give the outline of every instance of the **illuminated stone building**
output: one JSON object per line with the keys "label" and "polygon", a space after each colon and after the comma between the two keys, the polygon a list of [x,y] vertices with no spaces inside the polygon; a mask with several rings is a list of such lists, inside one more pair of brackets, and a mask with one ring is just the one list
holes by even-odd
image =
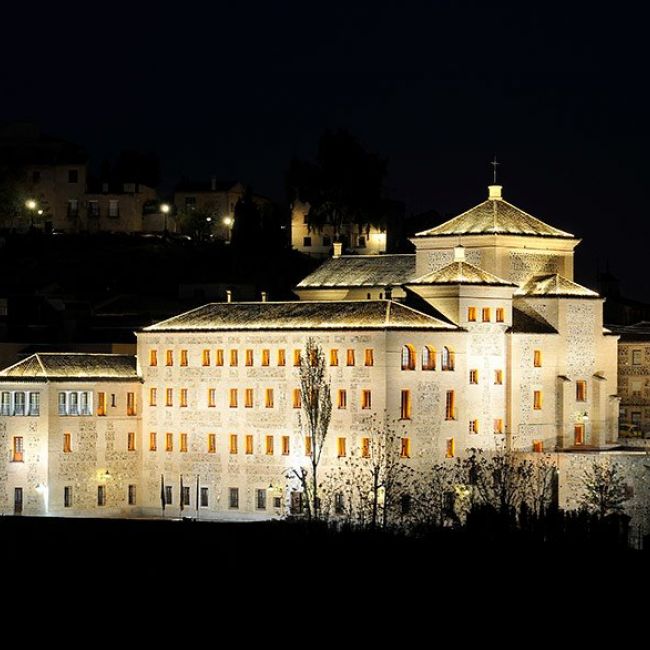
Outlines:
{"label": "illuminated stone building", "polygon": [[[0,373],[3,410],[0,419],[0,444],[7,461],[1,467],[0,510],[14,511],[19,488],[23,512],[161,515],[162,495],[174,515],[181,513],[180,504],[203,517],[254,517],[286,514],[291,503],[289,490],[283,488],[285,471],[305,464],[305,444],[299,428],[298,358],[309,336],[323,347],[331,383],[333,414],[323,462],[325,468],[363,452],[364,439],[372,416],[399,424],[403,463],[422,464],[462,455],[470,448],[493,449],[505,447],[525,452],[603,449],[615,442],[618,433],[617,338],[602,328],[602,298],[573,281],[573,250],[580,240],[542,222],[503,200],[500,186],[490,186],[489,199],[450,221],[414,236],[414,255],[334,256],[296,286],[299,302],[212,303],[139,331],[137,363],[110,356],[77,357],[70,374],[54,374],[56,355],[32,357]],[[69,394],[86,391],[86,416],[68,413]],[[33,393],[39,393],[40,413],[23,415]]]}

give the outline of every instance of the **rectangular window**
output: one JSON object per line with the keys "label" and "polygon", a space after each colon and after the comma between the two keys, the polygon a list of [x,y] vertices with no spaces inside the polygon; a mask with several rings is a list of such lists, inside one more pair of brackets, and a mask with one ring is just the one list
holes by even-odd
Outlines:
{"label": "rectangular window", "polygon": [[355,350],[353,349],[348,349],[346,355],[346,365],[349,366],[354,366],[355,364]]}
{"label": "rectangular window", "polygon": [[576,380],[576,401],[580,401],[582,402],[586,401],[587,397],[587,382],[584,380]]}
{"label": "rectangular window", "polygon": [[135,431],[129,431],[126,435],[126,447],[127,451],[135,451]]}
{"label": "rectangular window", "polygon": [[119,201],[117,200],[109,200],[109,217],[113,217],[115,218],[119,217]]}
{"label": "rectangular window", "polygon": [[445,454],[446,458],[453,458],[455,455],[455,442],[453,436],[452,438],[448,438],[446,441],[446,450]]}
{"label": "rectangular window", "polygon": [[574,427],[574,446],[581,446],[585,444],[585,428],[583,424],[575,424]]}
{"label": "rectangular window", "polygon": [[188,352],[185,348],[180,351],[180,366],[184,367],[188,366]]}
{"label": "rectangular window", "polygon": [[149,437],[149,450],[152,451],[156,451],[157,449],[157,434],[154,432],[150,432]]}
{"label": "rectangular window", "polygon": [[166,406],[169,407],[173,406],[173,389],[171,388],[167,388],[166,391]]}
{"label": "rectangular window", "polygon": [[273,408],[274,404],[274,393],[272,388],[267,388],[265,392],[265,407],[268,408]]}
{"label": "rectangular window", "polygon": [[72,451],[71,438],[71,434],[67,432],[63,434],[63,452],[66,453],[71,453]]}
{"label": "rectangular window", "polygon": [[97,392],[97,400],[98,404],[97,409],[97,416],[106,416],[106,392]]}
{"label": "rectangular window", "polygon": [[491,308],[487,307],[483,307],[485,308],[482,308],[482,321],[485,322],[490,322],[491,320]]}
{"label": "rectangular window", "polygon": [[216,389],[212,388],[208,388],[208,407],[211,408],[216,407]]}
{"label": "rectangular window", "polygon": [[497,434],[503,434],[503,420],[499,418],[495,419],[494,420],[494,433]]}
{"label": "rectangular window", "polygon": [[469,421],[469,433],[472,434],[478,434],[479,432],[479,421],[476,419],[474,419]]}
{"label": "rectangular window", "polygon": [[337,455],[339,458],[346,457],[346,438],[344,437],[339,437],[337,440]]}
{"label": "rectangular window", "polygon": [[134,392],[127,392],[127,416],[135,416],[137,413],[135,394]]}
{"label": "rectangular window", "polygon": [[371,391],[367,389],[363,389],[361,397],[361,409],[371,409]]}
{"label": "rectangular window", "polygon": [[533,452],[538,453],[543,453],[544,450],[543,445],[543,441],[541,440],[534,440],[533,443]]}
{"label": "rectangular window", "polygon": [[79,406],[81,415],[92,415],[92,408],[90,396],[93,394],[89,392],[81,392],[80,395]]}
{"label": "rectangular window", "polygon": [[274,439],[272,435],[267,435],[265,438],[265,451],[266,455],[273,455],[274,451]]}
{"label": "rectangular window", "polygon": [[79,213],[79,203],[77,199],[72,199],[68,200],[68,216],[71,217],[77,217]]}
{"label": "rectangular window", "polygon": [[180,452],[185,453],[187,453],[188,449],[188,437],[187,433],[180,433]]}
{"label": "rectangular window", "polygon": [[269,366],[270,364],[270,350],[268,349],[263,349],[261,355],[261,365],[264,366]]}
{"label": "rectangular window", "polygon": [[373,366],[374,364],[374,353],[373,349],[365,349],[364,354],[364,365],[367,366]]}
{"label": "rectangular window", "polygon": [[632,353],[632,365],[641,365],[642,363],[642,351],[640,350],[633,350]]}
{"label": "rectangular window", "polygon": [[277,354],[277,365],[280,366],[285,366],[286,364],[286,351],[283,349],[278,349]]}
{"label": "rectangular window", "polygon": [[410,390],[401,390],[401,419],[407,420],[411,420],[411,394]]}
{"label": "rectangular window", "polygon": [[455,420],[455,394],[453,390],[447,390],[446,393],[445,416],[445,420]]}
{"label": "rectangular window", "polygon": [[257,509],[262,510],[266,509],[266,499],[267,495],[266,493],[266,489],[256,489],[256,505]]}
{"label": "rectangular window", "polygon": [[253,435],[248,433],[245,437],[245,454],[248,455],[252,455],[254,452],[254,442]]}
{"label": "rectangular window", "polygon": [[533,406],[534,410],[541,410],[542,406],[542,392],[539,390],[535,390],[533,393]]}
{"label": "rectangular window", "polygon": [[216,453],[216,434],[212,433],[208,433],[208,453]]}
{"label": "rectangular window", "polygon": [[[8,416],[12,415],[11,406],[11,393],[7,391],[2,392],[1,401],[1,407],[0,414],[3,416]],[[66,415],[66,394],[62,392],[58,394],[59,415]]]}
{"label": "rectangular window", "polygon": [[182,505],[185,506],[190,506],[191,501],[190,500],[190,487],[188,486],[184,486],[183,485],[181,499],[182,497]]}
{"label": "rectangular window", "polygon": [[409,437],[402,437],[400,443],[400,458],[411,458],[411,441]]}
{"label": "rectangular window", "polygon": [[249,367],[254,365],[254,357],[253,350],[251,349],[246,349],[245,354],[245,364],[248,368]]}
{"label": "rectangular window", "polygon": [[282,455],[286,456],[290,454],[290,437],[288,436],[282,436]]}
{"label": "rectangular window", "polygon": [[128,505],[136,505],[137,501],[136,500],[136,485],[132,484],[128,484]]}
{"label": "rectangular window", "polygon": [[181,388],[180,391],[179,399],[179,403],[180,407],[187,407],[188,403],[188,389],[186,388]]}
{"label": "rectangular window", "polygon": [[477,317],[476,314],[476,307],[468,307],[468,313],[467,320],[470,322],[475,322]]}
{"label": "rectangular window", "polygon": [[331,349],[330,352],[330,366],[335,367],[339,365],[338,350],[339,349]]}
{"label": "rectangular window", "polygon": [[295,388],[294,390],[293,388],[292,399],[292,405],[294,409],[302,408],[301,407],[301,391],[299,388]]}
{"label": "rectangular window", "polygon": [[229,507],[232,509],[239,509],[239,489],[230,487],[229,490]]}
{"label": "rectangular window", "polygon": [[234,388],[229,390],[229,404],[230,408],[236,408],[238,405],[238,392],[236,388]]}
{"label": "rectangular window", "polygon": [[306,247],[311,247],[312,243],[312,239],[311,236],[304,236],[303,239],[303,246]]}
{"label": "rectangular window", "polygon": [[534,350],[533,357],[533,363],[534,367],[541,367],[542,365],[542,354],[541,350]]}
{"label": "rectangular window", "polygon": [[[35,392],[31,392],[29,395],[29,416],[36,416],[40,415],[40,393]],[[86,414],[85,409],[82,410],[82,414]],[[86,393],[81,393],[82,396],[86,395]]]}
{"label": "rectangular window", "polygon": [[73,501],[72,494],[72,486],[64,486],[64,508],[68,508],[72,507]]}
{"label": "rectangular window", "polygon": [[229,438],[229,453],[232,455],[236,455],[238,452],[238,435],[236,434],[231,434]]}
{"label": "rectangular window", "polygon": [[168,453],[173,451],[173,434],[171,433],[166,433],[166,444],[165,449]]}
{"label": "rectangular window", "polygon": [[166,350],[166,366],[173,366],[173,350]]}
{"label": "rectangular window", "polygon": [[293,366],[295,367],[299,367],[301,363],[301,350],[298,349],[294,349],[293,354]]}
{"label": "rectangular window", "polygon": [[102,485],[99,485],[97,491],[97,506],[102,507],[106,505],[106,486]]}
{"label": "rectangular window", "polygon": [[230,352],[230,367],[234,367],[238,366],[238,350],[236,349],[231,349]]}
{"label": "rectangular window", "polygon": [[149,405],[152,406],[156,406],[157,404],[157,390],[155,387],[151,387],[149,391]]}
{"label": "rectangular window", "polygon": [[220,348],[215,350],[215,365],[218,366],[223,366],[224,364],[224,350]]}
{"label": "rectangular window", "polygon": [[496,369],[494,372],[494,384],[497,385],[502,385],[503,383],[503,371],[500,369]]}
{"label": "rectangular window", "polygon": [[307,456],[311,456],[312,454],[312,437],[310,436],[305,436],[305,455]]}
{"label": "rectangular window", "polygon": [[165,488],[165,502],[168,506],[173,504],[173,490],[171,485],[166,485]]}
{"label": "rectangular window", "polygon": [[504,308],[500,307],[496,309],[496,322],[501,323],[505,322],[505,313]]}
{"label": "rectangular window", "polygon": [[370,444],[370,437],[363,437],[361,440],[361,454],[362,458],[370,458],[371,447]]}
{"label": "rectangular window", "polygon": [[253,408],[254,398],[253,388],[248,388],[246,389],[245,390],[245,397],[244,404],[245,408]]}
{"label": "rectangular window", "polygon": [[[68,397],[68,415],[78,416],[78,394],[75,392],[71,392]],[[24,393],[15,393],[14,415],[23,415],[24,403]]]}
{"label": "rectangular window", "polygon": [[209,488],[205,487],[201,487],[200,490],[200,503],[201,507],[209,507]]}
{"label": "rectangular window", "polygon": [[14,436],[13,439],[12,458],[12,462],[24,462],[23,436]]}
{"label": "rectangular window", "polygon": [[152,348],[149,352],[149,363],[151,367],[153,367],[157,366],[157,350]]}
{"label": "rectangular window", "polygon": [[203,349],[202,352],[202,366],[206,367],[211,365],[210,364],[210,350],[208,349]]}
{"label": "rectangular window", "polygon": [[471,369],[469,372],[469,383],[472,384],[479,384],[478,379],[479,373],[478,369]]}
{"label": "rectangular window", "polygon": [[340,389],[338,390],[338,394],[337,403],[338,409],[346,409],[347,407],[347,390],[345,389]]}

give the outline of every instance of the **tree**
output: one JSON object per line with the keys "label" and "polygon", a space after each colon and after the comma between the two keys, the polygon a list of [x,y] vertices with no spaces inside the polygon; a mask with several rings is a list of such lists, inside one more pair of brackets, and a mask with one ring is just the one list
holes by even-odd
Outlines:
{"label": "tree", "polygon": [[304,355],[301,355],[299,373],[301,396],[300,431],[305,440],[305,447],[310,449],[310,466],[294,469],[294,474],[299,480],[307,497],[308,516],[319,519],[319,496],[318,469],[328,432],[331,416],[331,390],[326,374],[325,356],[321,347],[313,338],[309,337],[306,342]]}
{"label": "tree", "polygon": [[256,250],[262,243],[261,239],[262,229],[262,221],[259,208],[254,200],[252,190],[247,187],[242,196],[236,203],[234,211],[234,219],[232,227],[231,238],[232,245],[242,250]]}
{"label": "tree", "polygon": [[594,461],[592,465],[585,470],[582,479],[584,490],[580,500],[581,506],[590,512],[594,513],[601,519],[611,514],[621,513],[624,509],[624,504],[628,499],[626,492],[625,481],[616,463]]}
{"label": "tree", "polygon": [[206,240],[209,236],[212,228],[212,221],[213,217],[209,213],[198,211],[192,211],[188,212],[183,212],[178,215],[179,229],[182,233],[189,235],[198,241]]}

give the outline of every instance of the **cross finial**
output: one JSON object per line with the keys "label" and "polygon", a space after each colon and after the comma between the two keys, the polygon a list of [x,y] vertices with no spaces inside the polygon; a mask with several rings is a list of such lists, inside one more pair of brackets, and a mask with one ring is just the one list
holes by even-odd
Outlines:
{"label": "cross finial", "polygon": [[500,164],[497,160],[496,153],[494,156],[493,162],[492,160],[490,164],[493,166],[493,184],[496,185],[497,183],[497,168]]}

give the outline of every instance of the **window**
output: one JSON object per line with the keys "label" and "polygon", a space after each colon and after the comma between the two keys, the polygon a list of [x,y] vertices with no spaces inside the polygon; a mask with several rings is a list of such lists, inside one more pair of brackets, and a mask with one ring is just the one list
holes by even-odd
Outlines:
{"label": "window", "polygon": [[230,352],[230,367],[234,367],[238,366],[238,350],[236,349],[231,349]]}
{"label": "window", "polygon": [[362,235],[361,234],[358,238],[358,243],[357,247],[360,248],[365,248],[366,246],[366,237]]}
{"label": "window", "polygon": [[266,493],[266,489],[256,489],[256,505],[257,509],[262,510],[266,510],[266,499],[267,495]]}
{"label": "window", "polygon": [[202,366],[206,367],[210,365],[210,350],[206,349],[205,348],[202,352]]}
{"label": "window", "polygon": [[117,218],[120,216],[119,207],[119,201],[117,200],[109,200],[109,207],[108,214],[109,212],[109,217]]}
{"label": "window", "polygon": [[409,514],[411,510],[412,500],[410,495],[405,494],[400,497],[400,511],[401,515],[405,515]]}
{"label": "window", "polygon": [[183,486],[182,489],[181,499],[183,507],[184,506],[189,506],[190,504],[190,487],[188,486]]}
{"label": "window", "polygon": [[337,405],[338,409],[345,409],[347,406],[347,389],[339,389],[337,395]]}
{"label": "window", "polygon": [[297,349],[294,349],[293,354],[293,363],[294,367],[299,367],[301,362],[301,350]]}
{"label": "window", "polygon": [[157,449],[157,434],[154,432],[150,432],[149,437],[149,450],[152,451],[156,451]]}
{"label": "window", "polygon": [[368,367],[370,366],[374,366],[374,354],[373,349],[365,349],[364,354],[364,365]]}
{"label": "window", "polygon": [[354,366],[355,364],[355,350],[353,349],[349,349],[347,350],[346,361],[346,365],[349,366]]}
{"label": "window", "polygon": [[223,366],[224,364],[224,350],[220,348],[221,349],[216,349],[215,354],[215,365],[218,366]]}
{"label": "window", "polygon": [[[31,392],[29,395],[29,416],[38,416],[40,413],[40,393],[35,392]],[[81,393],[82,396],[88,395],[85,393]],[[81,414],[86,414],[83,410]]]}
{"label": "window", "polygon": [[201,487],[200,490],[200,506],[203,507],[208,507],[209,505],[209,488],[205,487]]}
{"label": "window", "polygon": [[344,437],[339,437],[337,440],[337,455],[339,458],[346,457],[346,438]]}
{"label": "window", "polygon": [[339,349],[331,349],[330,352],[330,366],[331,366],[335,367],[339,365],[338,350]]}
{"label": "window", "polygon": [[452,438],[448,438],[446,441],[446,450],[445,454],[446,458],[453,458],[455,455],[455,442],[453,436]]}
{"label": "window", "polygon": [[641,365],[642,361],[642,351],[637,349],[632,351],[632,365]]}
{"label": "window", "polygon": [[494,433],[497,434],[503,434],[503,420],[499,418],[494,420]]}
{"label": "window", "polygon": [[402,347],[401,366],[401,370],[415,370],[415,349],[411,344],[407,344]]}
{"label": "window", "polygon": [[400,458],[411,458],[411,441],[409,437],[402,437],[400,443]]}
{"label": "window", "polygon": [[306,247],[311,247],[312,243],[312,238],[309,236],[304,236],[303,239],[303,246]]}
{"label": "window", "polygon": [[335,513],[340,514],[344,513],[345,509],[344,496],[342,492],[338,492],[333,496],[335,497],[334,501],[334,505]]}
{"label": "window", "polygon": [[245,352],[245,365],[249,367],[254,365],[254,357],[253,350],[248,348]]}
{"label": "window", "polygon": [[298,388],[294,388],[292,394],[292,405],[294,409],[301,408],[301,390]]}
{"label": "window", "polygon": [[305,455],[307,456],[311,456],[312,454],[312,437],[310,436],[306,436],[305,439]]}
{"label": "window", "polygon": [[274,392],[272,388],[267,388],[265,392],[265,407],[268,408],[273,408],[274,404]]}
{"label": "window", "polygon": [[544,450],[543,445],[543,441],[539,440],[534,440],[533,443],[533,452],[538,453],[543,453]]}
{"label": "window", "polygon": [[69,183],[73,184],[78,183],[78,169],[69,169],[68,172],[68,183]]}
{"label": "window", "polygon": [[411,420],[411,394],[410,390],[401,390],[401,419],[406,420]]}
{"label": "window", "polygon": [[494,372],[494,384],[497,385],[502,385],[503,383],[503,371],[500,369],[496,369]]}
{"label": "window", "polygon": [[587,382],[584,380],[576,380],[576,401],[580,401],[582,402],[586,401],[587,397]]}
{"label": "window", "polygon": [[167,388],[166,391],[166,406],[169,407],[173,406],[173,389],[171,388]]}
{"label": "window", "polygon": [[539,390],[535,390],[533,393],[533,406],[534,410],[540,410],[542,407],[542,392]]}
{"label": "window", "polygon": [[248,455],[252,455],[254,452],[254,448],[253,435],[248,433],[245,437],[245,454]]}
{"label": "window", "polygon": [[236,434],[231,434],[229,438],[229,454],[234,455],[238,453],[238,435]]}
{"label": "window", "polygon": [[238,405],[238,392],[236,388],[234,388],[229,390],[229,404],[230,408],[236,408]]}
{"label": "window", "polygon": [[274,451],[274,439],[272,435],[267,435],[265,438],[265,451],[266,455],[273,455]]}
{"label": "window", "polygon": [[99,485],[97,491],[97,506],[102,507],[106,505],[106,486],[102,485]]}
{"label": "window", "polygon": [[196,197],[194,196],[186,196],[185,199],[185,210],[188,212],[194,211],[196,208]]}
{"label": "window", "polygon": [[157,404],[157,388],[153,387],[149,389],[149,405],[152,406],[156,406]]}
{"label": "window", "polygon": [[371,452],[370,437],[362,437],[361,442],[361,458],[370,458]]}
{"label": "window", "polygon": [[24,457],[23,436],[14,436],[13,439],[12,458],[12,462],[24,462]]}
{"label": "window", "polygon": [[[78,409],[78,394],[74,392],[69,394],[68,399],[68,414],[70,415],[77,416],[79,412]],[[23,415],[24,411],[24,394],[20,393],[15,393],[14,415]]]}
{"label": "window", "polygon": [[504,308],[500,307],[496,309],[496,322],[501,323],[505,322],[505,313]]}
{"label": "window", "polygon": [[261,365],[264,366],[269,366],[270,364],[270,350],[266,349],[262,349],[261,360]]}
{"label": "window", "polygon": [[476,311],[476,307],[470,306],[472,307],[468,307],[467,318],[467,320],[471,322],[475,322],[477,318]]}
{"label": "window", "polygon": [[128,484],[128,505],[136,505],[136,485],[132,484]]}
{"label": "window", "polygon": [[286,351],[283,349],[278,349],[277,354],[277,365],[281,367],[286,365]]}
{"label": "window", "polygon": [[127,416],[135,416],[137,412],[136,405],[135,392],[127,392]]}
{"label": "window", "polygon": [[576,424],[574,427],[574,446],[580,446],[584,445],[585,441],[585,429],[583,424]]}
{"label": "window", "polygon": [[445,418],[447,420],[455,420],[455,394],[453,390],[447,390],[446,393]]}
{"label": "window", "polygon": [[68,217],[78,217],[79,213],[79,203],[77,199],[69,199],[68,204],[67,211]]}
{"label": "window", "polygon": [[286,456],[290,454],[290,437],[288,436],[282,436],[282,455]]}
{"label": "window", "polygon": [[63,452],[66,453],[71,453],[72,451],[71,438],[71,434],[67,432],[63,434]]}
{"label": "window", "polygon": [[208,453],[216,453],[216,434],[212,433],[208,433]]}
{"label": "window", "polygon": [[485,322],[490,322],[491,320],[491,308],[487,307],[483,307],[485,308],[482,308],[482,321]]}
{"label": "window", "polygon": [[166,442],[165,449],[168,453],[173,451],[173,434],[171,433],[166,433]]}
{"label": "window", "polygon": [[229,508],[235,509],[239,508],[239,489],[230,487],[229,490]]}
{"label": "window", "polygon": [[64,508],[68,508],[72,507],[73,502],[72,493],[72,486],[64,486]]}
{"label": "window", "polygon": [[173,366],[173,350],[166,350],[166,366]]}
{"label": "window", "polygon": [[[25,393],[21,391],[14,393],[14,416],[24,416],[26,412],[25,407]],[[77,401],[78,397],[77,393],[70,393],[71,401],[70,407],[71,415],[78,415],[77,406]]]}
{"label": "window", "polygon": [[188,449],[188,438],[187,433],[180,433],[180,452],[185,453],[187,453]]}
{"label": "window", "polygon": [[469,372],[469,383],[472,384],[477,384],[479,383],[478,379],[479,375],[479,373],[478,369],[471,369]]}
{"label": "window", "polygon": [[251,408],[253,407],[254,399],[254,393],[252,388],[249,388],[245,389],[245,399],[244,404],[245,408]]}
{"label": "window", "polygon": [[211,408],[216,407],[216,389],[212,388],[208,388],[208,407]]}
{"label": "window", "polygon": [[99,416],[106,416],[106,392],[98,392],[97,395],[98,399],[97,414]]}
{"label": "window", "polygon": [[469,433],[472,434],[478,434],[479,432],[479,421],[475,419],[469,421]]}
{"label": "window", "polygon": [[445,346],[442,350],[441,357],[441,369],[444,371],[454,371],[455,365],[455,353],[449,348]]}
{"label": "window", "polygon": [[436,369],[436,357],[435,348],[429,345],[425,345],[422,350],[422,370],[432,371]]}
{"label": "window", "polygon": [[362,390],[361,401],[361,408],[364,409],[370,409],[371,407],[371,391],[367,389],[363,389],[365,390]]}
{"label": "window", "polygon": [[155,349],[151,349],[149,353],[149,363],[151,367],[153,367],[157,366],[157,350]]}
{"label": "window", "polygon": [[173,493],[172,486],[170,485],[166,485],[165,488],[165,502],[168,506],[173,504]]}
{"label": "window", "polygon": [[92,410],[91,407],[90,393],[88,391],[79,393],[79,414],[83,416],[90,415]]}
{"label": "window", "polygon": [[542,354],[541,350],[534,350],[533,355],[533,363],[534,367],[541,367],[542,365]]}
{"label": "window", "polygon": [[[11,393],[7,391],[3,392],[2,391],[1,400],[0,414],[3,416],[8,416],[12,415],[11,402]],[[59,393],[59,415],[65,415],[66,411],[66,393]]]}

